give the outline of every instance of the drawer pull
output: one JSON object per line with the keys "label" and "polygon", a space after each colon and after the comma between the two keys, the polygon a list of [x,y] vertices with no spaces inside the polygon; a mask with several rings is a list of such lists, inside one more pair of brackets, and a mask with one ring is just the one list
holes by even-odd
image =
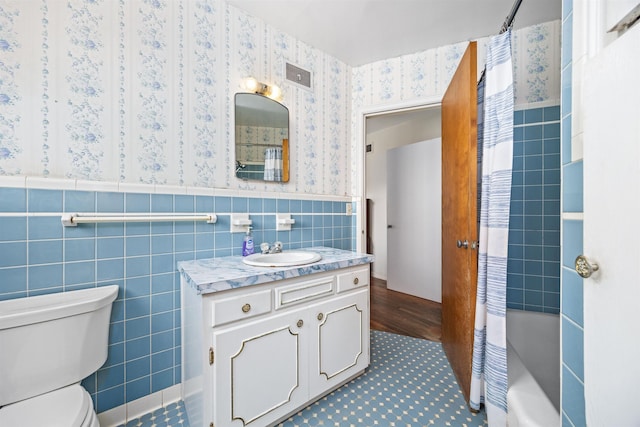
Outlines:
{"label": "drawer pull", "polygon": [[244,313],[248,313],[251,309],[251,305],[247,303],[242,306],[242,310]]}
{"label": "drawer pull", "polygon": [[356,276],[353,280],[353,284],[356,285],[359,283],[359,278],[357,277]]}
{"label": "drawer pull", "polygon": [[323,313],[318,313],[317,318],[317,320],[321,321],[324,317]]}
{"label": "drawer pull", "polygon": [[302,319],[301,319],[297,321],[297,327],[299,327],[299,328],[303,326],[303,322],[304,323]]}

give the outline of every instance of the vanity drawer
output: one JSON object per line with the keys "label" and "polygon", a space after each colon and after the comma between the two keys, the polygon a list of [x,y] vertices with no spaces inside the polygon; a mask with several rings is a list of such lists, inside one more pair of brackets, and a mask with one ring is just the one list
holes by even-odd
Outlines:
{"label": "vanity drawer", "polygon": [[271,290],[261,291],[214,301],[212,303],[212,322],[211,326],[218,326],[223,324],[256,316],[262,314],[267,313],[271,311]]}
{"label": "vanity drawer", "polygon": [[339,293],[369,285],[369,276],[370,278],[369,268],[364,268],[337,275],[337,293]]}
{"label": "vanity drawer", "polygon": [[294,284],[295,285],[284,286],[275,288],[275,306],[276,310],[300,303],[317,299],[330,295],[334,293],[334,275],[317,279]]}

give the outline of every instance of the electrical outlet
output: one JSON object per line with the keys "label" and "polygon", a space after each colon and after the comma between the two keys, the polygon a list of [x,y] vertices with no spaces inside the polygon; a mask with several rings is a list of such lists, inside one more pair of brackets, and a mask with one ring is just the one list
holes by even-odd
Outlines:
{"label": "electrical outlet", "polygon": [[349,216],[353,214],[352,208],[352,204],[350,203],[346,203],[346,215]]}

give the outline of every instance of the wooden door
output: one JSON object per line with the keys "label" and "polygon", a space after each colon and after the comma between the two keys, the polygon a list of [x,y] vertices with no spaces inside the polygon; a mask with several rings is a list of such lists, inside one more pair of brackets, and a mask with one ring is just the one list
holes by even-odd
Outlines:
{"label": "wooden door", "polygon": [[[471,376],[477,277],[477,251],[471,247],[477,239],[477,97],[477,77],[476,42],[471,42],[463,56],[442,101],[442,344],[467,402],[469,398]],[[467,246],[458,247],[457,240],[468,242]]]}

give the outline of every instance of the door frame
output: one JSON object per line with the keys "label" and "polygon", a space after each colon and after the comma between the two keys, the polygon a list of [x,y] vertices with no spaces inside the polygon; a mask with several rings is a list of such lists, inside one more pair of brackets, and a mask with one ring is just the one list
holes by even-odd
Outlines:
{"label": "door frame", "polygon": [[438,95],[399,103],[389,104],[379,104],[358,108],[356,115],[356,149],[359,153],[354,156],[356,160],[356,170],[360,171],[357,177],[358,181],[356,185],[357,194],[356,201],[356,226],[359,237],[356,237],[356,251],[366,253],[366,241],[367,237],[365,227],[366,213],[366,163],[365,158],[366,154],[365,150],[366,142],[366,119],[370,117],[441,107],[442,95]]}

